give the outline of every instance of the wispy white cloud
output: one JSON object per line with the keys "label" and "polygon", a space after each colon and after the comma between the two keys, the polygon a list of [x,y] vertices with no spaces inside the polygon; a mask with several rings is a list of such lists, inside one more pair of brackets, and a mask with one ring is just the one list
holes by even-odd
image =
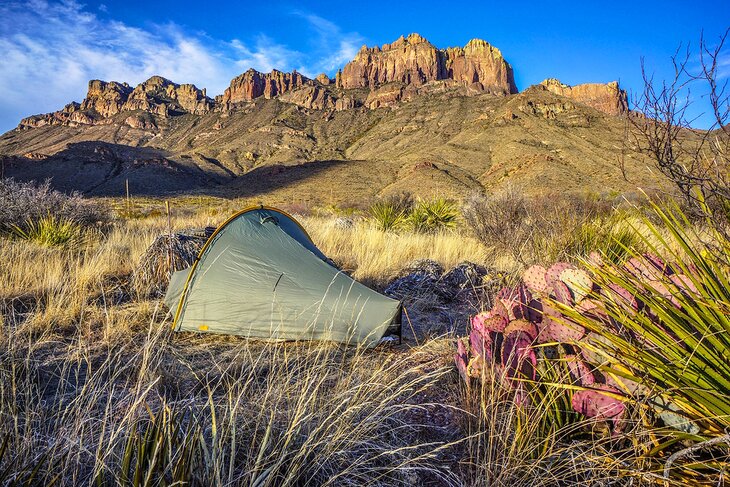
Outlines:
{"label": "wispy white cloud", "polygon": [[343,32],[337,25],[326,19],[314,14],[306,12],[295,11],[294,14],[302,17],[307,21],[317,34],[317,45],[320,46],[319,60],[311,67],[320,72],[324,72],[329,73],[353,59],[358,50],[363,44],[365,39],[361,35],[356,32]]}
{"label": "wispy white cloud", "polygon": [[263,71],[296,69],[310,77],[321,71],[330,71],[349,60],[356,51],[351,42],[359,41],[358,34],[343,34],[333,23],[312,14],[305,19],[322,39],[321,50],[306,55],[261,33],[250,45],[237,39],[220,40],[203,33],[190,32],[173,22],[144,29],[101,17],[72,0],[53,2],[44,0],[0,2],[0,132],[10,129],[24,116],[56,110],[72,100],[80,101],[85,94],[87,80],[94,79],[125,81],[135,85],[154,75],[160,75],[179,83],[193,83],[207,90],[210,96],[222,93],[232,78],[251,67]]}

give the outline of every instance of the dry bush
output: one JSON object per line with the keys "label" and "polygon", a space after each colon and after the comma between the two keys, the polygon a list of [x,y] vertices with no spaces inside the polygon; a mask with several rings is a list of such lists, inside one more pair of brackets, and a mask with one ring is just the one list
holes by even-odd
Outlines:
{"label": "dry bush", "polygon": [[592,250],[603,250],[620,257],[624,244],[633,243],[631,231],[624,221],[631,217],[631,211],[614,207],[613,202],[603,199],[569,195],[565,196],[548,195],[537,197],[528,197],[514,188],[509,188],[502,192],[487,196],[479,194],[472,195],[464,202],[463,215],[469,229],[484,245],[494,248],[498,254],[506,254],[522,267],[536,263],[547,263],[564,260],[573,261],[578,258],[587,256]]}
{"label": "dry bush", "polygon": [[109,214],[104,205],[84,199],[77,192],[69,195],[51,189],[49,180],[42,184],[16,182],[11,179],[0,179],[0,231],[9,231],[16,227],[28,231],[28,226],[45,218],[52,217],[56,219],[77,224],[83,227],[97,226],[109,222]]}
{"label": "dry bush", "polygon": [[191,266],[208,238],[203,235],[188,235],[179,233],[171,235],[161,235],[156,238],[141,257],[140,261],[133,274],[133,286],[140,297],[159,297],[164,296],[173,272],[181,270]]}

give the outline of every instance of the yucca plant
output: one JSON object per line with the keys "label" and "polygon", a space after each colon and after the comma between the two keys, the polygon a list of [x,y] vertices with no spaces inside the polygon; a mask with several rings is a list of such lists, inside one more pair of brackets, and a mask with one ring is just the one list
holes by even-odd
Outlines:
{"label": "yucca plant", "polygon": [[369,208],[368,213],[370,218],[375,224],[377,228],[383,231],[393,231],[402,227],[406,220],[407,215],[406,210],[389,201],[378,201]]}
{"label": "yucca plant", "polygon": [[452,228],[456,226],[459,213],[456,204],[443,198],[439,198],[429,201],[419,201],[408,216],[408,221],[409,225],[413,231],[421,233],[431,233],[443,229]]}
{"label": "yucca plant", "polygon": [[40,245],[51,247],[60,246],[68,246],[82,243],[85,235],[81,226],[76,221],[48,215],[37,220],[27,220],[23,226],[13,225],[12,230],[13,235],[24,240],[32,241]]}

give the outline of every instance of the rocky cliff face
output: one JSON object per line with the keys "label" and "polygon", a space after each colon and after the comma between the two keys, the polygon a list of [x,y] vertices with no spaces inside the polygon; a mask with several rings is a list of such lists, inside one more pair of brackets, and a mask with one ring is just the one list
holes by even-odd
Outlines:
{"label": "rocky cliff face", "polygon": [[203,114],[209,112],[213,107],[213,102],[206,96],[205,89],[201,90],[191,84],[179,85],[159,76],[154,76],[138,85],[129,95],[120,111],[129,111],[142,110],[165,116],[172,112],[184,112],[196,114]]}
{"label": "rocky cliff face", "polygon": [[261,73],[253,69],[250,69],[232,80],[229,87],[225,90],[221,101],[224,106],[228,108],[237,103],[252,101],[257,98],[262,96],[268,99],[284,94],[306,85],[313,85],[312,80],[305,77],[295,71],[291,73],[285,73],[277,70],[273,70],[269,73]]}
{"label": "rocky cliff face", "polygon": [[628,111],[628,101],[626,92],[619,87],[618,82],[615,81],[604,84],[596,83],[589,83],[572,86],[561,83],[559,80],[550,78],[543,81],[539,86],[551,92],[574,100],[578,102],[589,106],[610,115],[622,115]]}
{"label": "rocky cliff face", "polygon": [[114,81],[108,82],[97,80],[90,80],[88,87],[87,96],[82,102],[79,109],[85,111],[93,111],[102,117],[108,117],[120,112],[123,105],[127,100],[133,89],[126,83],[119,83]]}
{"label": "rocky cliff face", "polygon": [[[56,125],[80,126],[119,123],[140,130],[155,131],[166,125],[159,120],[184,114],[203,115],[212,111],[228,112],[259,98],[275,99],[311,110],[340,111],[363,107],[370,109],[393,107],[428,93],[448,93],[459,97],[484,94],[507,95],[517,93],[512,69],[498,49],[483,40],[475,39],[463,47],[439,49],[416,33],[378,47],[362,47],[353,60],[338,71],[334,81],[324,72],[312,80],[295,71],[290,73],[274,70],[266,74],[251,69],[233,79],[223,94],[212,99],[202,90],[191,84],[180,85],[159,76],[154,76],[133,88],[129,84],[96,80],[89,81],[87,95],[81,103],[72,103],[57,112],[24,118],[19,125],[19,129]],[[612,115],[620,115],[628,110],[626,94],[616,83],[567,86],[554,79],[548,79],[533,88],[552,92]]]}
{"label": "rocky cliff face", "polygon": [[463,48],[438,49],[418,34],[412,34],[407,37],[402,37],[391,44],[370,48],[363,46],[357,54],[354,60],[347,64],[337,76],[337,85],[343,89],[362,88],[374,89],[385,84],[395,82],[407,85],[420,85],[433,81],[450,79],[475,88],[482,92],[489,92],[499,94],[517,93],[511,66],[504,59],[499,50],[484,41],[476,39],[471,41]]}
{"label": "rocky cliff face", "polygon": [[[104,122],[111,117],[123,112],[143,111],[165,117],[171,114],[190,113],[201,115],[213,110],[213,100],[207,97],[205,92],[190,84],[179,85],[159,76],[154,76],[132,89],[127,83],[109,82],[98,80],[90,80],[87,95],[81,103],[72,102],[59,111],[48,114],[31,116],[20,121],[19,128],[27,128],[51,125],[91,125]],[[124,122],[135,128],[142,127],[138,122],[130,123]],[[128,117],[126,121],[136,120],[135,117]]]}

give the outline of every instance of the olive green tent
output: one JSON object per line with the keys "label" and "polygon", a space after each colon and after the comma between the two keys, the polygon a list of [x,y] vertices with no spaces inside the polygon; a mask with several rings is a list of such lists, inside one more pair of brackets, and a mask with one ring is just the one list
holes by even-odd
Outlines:
{"label": "olive green tent", "polygon": [[401,306],[399,302],[382,295],[357,282],[329,263],[327,258],[317,249],[304,229],[288,214],[274,208],[259,206],[238,212],[216,229],[204,246],[191,268],[173,273],[165,300],[174,315],[173,330],[233,334],[266,339],[303,340],[327,340],[371,346],[376,345],[388,329],[400,325]]}

